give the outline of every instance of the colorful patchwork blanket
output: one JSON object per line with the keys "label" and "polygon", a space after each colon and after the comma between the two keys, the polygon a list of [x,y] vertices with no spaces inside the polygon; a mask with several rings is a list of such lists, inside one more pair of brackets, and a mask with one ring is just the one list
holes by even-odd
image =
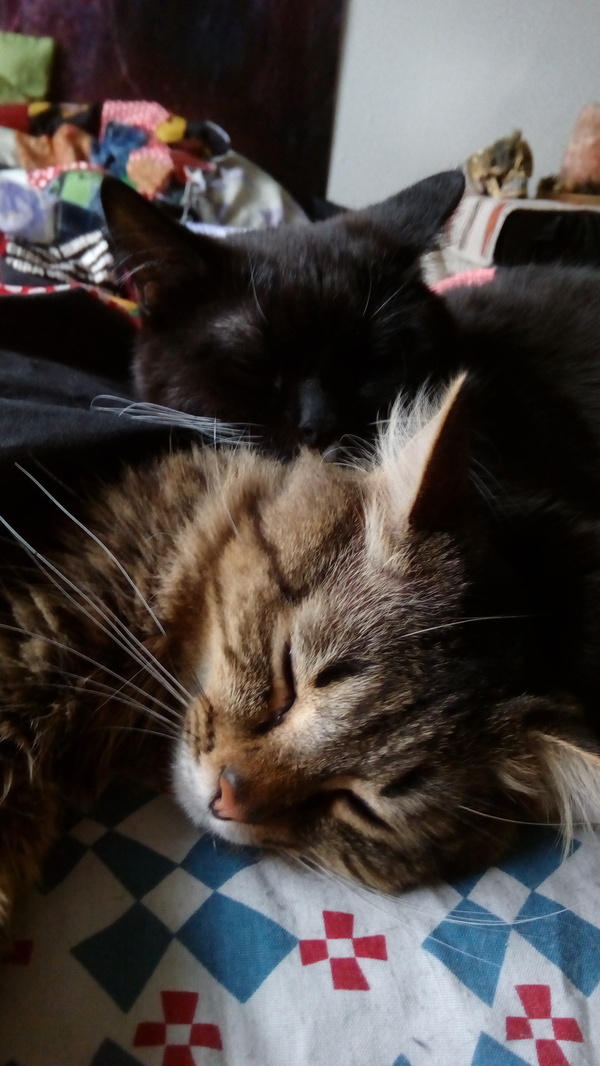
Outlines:
{"label": "colorful patchwork blanket", "polygon": [[[71,322],[69,301],[63,302],[62,329],[55,322],[53,294],[80,288],[106,305],[135,317],[138,311],[129,291],[120,287],[107,238],[99,191],[103,176],[108,173],[129,183],[145,196],[158,202],[171,216],[192,229],[221,233],[240,228],[254,228],[307,222],[305,214],[286,191],[257,165],[233,151],[227,133],[211,121],[190,120],[172,114],[156,102],[108,100],[91,105],[35,103],[0,104],[0,297],[0,349],[20,345],[17,350],[44,357],[52,344],[54,357],[61,342],[73,347],[68,335]],[[132,336],[124,345],[123,328],[115,325],[115,336],[110,335],[115,316],[104,315],[105,348],[120,346],[122,363],[128,362]],[[21,332],[35,335],[35,344],[22,348]],[[36,295],[36,308],[15,298]],[[102,317],[97,309],[90,313],[97,319]]]}

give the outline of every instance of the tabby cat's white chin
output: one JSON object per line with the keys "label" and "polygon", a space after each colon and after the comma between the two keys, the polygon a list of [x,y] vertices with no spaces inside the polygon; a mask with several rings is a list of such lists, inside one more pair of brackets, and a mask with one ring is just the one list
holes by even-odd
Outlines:
{"label": "tabby cat's white chin", "polygon": [[186,741],[182,739],[177,748],[173,766],[173,783],[175,798],[193,824],[209,831],[231,843],[242,845],[252,844],[256,842],[252,827],[231,821],[225,821],[214,816],[209,805],[217,789],[217,782],[213,772],[204,768],[194,757]]}

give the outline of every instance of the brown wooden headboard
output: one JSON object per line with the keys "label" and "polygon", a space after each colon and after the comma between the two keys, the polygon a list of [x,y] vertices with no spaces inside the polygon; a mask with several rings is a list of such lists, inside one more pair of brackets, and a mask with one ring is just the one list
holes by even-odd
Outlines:
{"label": "brown wooden headboard", "polygon": [[89,102],[106,98],[155,100],[187,118],[213,119],[228,131],[237,150],[255,160],[300,198],[325,194],[332,130],[336,80],[345,0],[0,0],[0,29],[54,37],[59,46],[51,95],[53,100]]}

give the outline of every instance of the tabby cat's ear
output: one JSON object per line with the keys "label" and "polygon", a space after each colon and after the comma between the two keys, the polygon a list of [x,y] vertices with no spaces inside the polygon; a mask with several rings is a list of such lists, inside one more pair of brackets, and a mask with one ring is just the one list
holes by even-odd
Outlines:
{"label": "tabby cat's ear", "polygon": [[380,203],[357,213],[379,226],[389,234],[403,243],[422,250],[432,247],[446,222],[459,204],[465,190],[465,177],[461,170],[451,170],[428,177]]}
{"label": "tabby cat's ear", "polygon": [[399,402],[395,405],[388,425],[382,435],[379,448],[379,461],[371,473],[370,490],[366,510],[368,551],[379,562],[388,562],[396,556],[408,531],[427,533],[452,529],[462,520],[466,503],[469,465],[464,373],[453,382],[436,408],[421,400],[408,412]]}
{"label": "tabby cat's ear", "polygon": [[109,177],[104,179],[101,188],[101,199],[115,255],[117,270],[122,278],[131,280],[142,311],[148,314],[158,308],[180,282],[206,277],[209,271],[216,271],[223,258],[223,251],[218,240],[193,234],[139,194],[123,181]]}

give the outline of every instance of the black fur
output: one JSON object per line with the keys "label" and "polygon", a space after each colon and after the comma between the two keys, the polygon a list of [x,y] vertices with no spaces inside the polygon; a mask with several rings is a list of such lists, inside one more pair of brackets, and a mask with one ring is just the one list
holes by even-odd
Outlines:
{"label": "black fur", "polygon": [[323,449],[345,436],[371,437],[377,417],[384,416],[401,388],[414,391],[423,380],[423,367],[433,374],[453,343],[453,324],[444,306],[421,281],[419,258],[433,243],[463,194],[464,178],[453,170],[428,179],[373,208],[341,214],[322,223],[241,234],[222,240],[191,235],[122,183],[108,179],[103,186],[103,203],[119,261],[135,283],[144,325],[136,354],[135,375],[140,398],[189,412],[252,425],[254,433],[282,453],[304,443]]}

